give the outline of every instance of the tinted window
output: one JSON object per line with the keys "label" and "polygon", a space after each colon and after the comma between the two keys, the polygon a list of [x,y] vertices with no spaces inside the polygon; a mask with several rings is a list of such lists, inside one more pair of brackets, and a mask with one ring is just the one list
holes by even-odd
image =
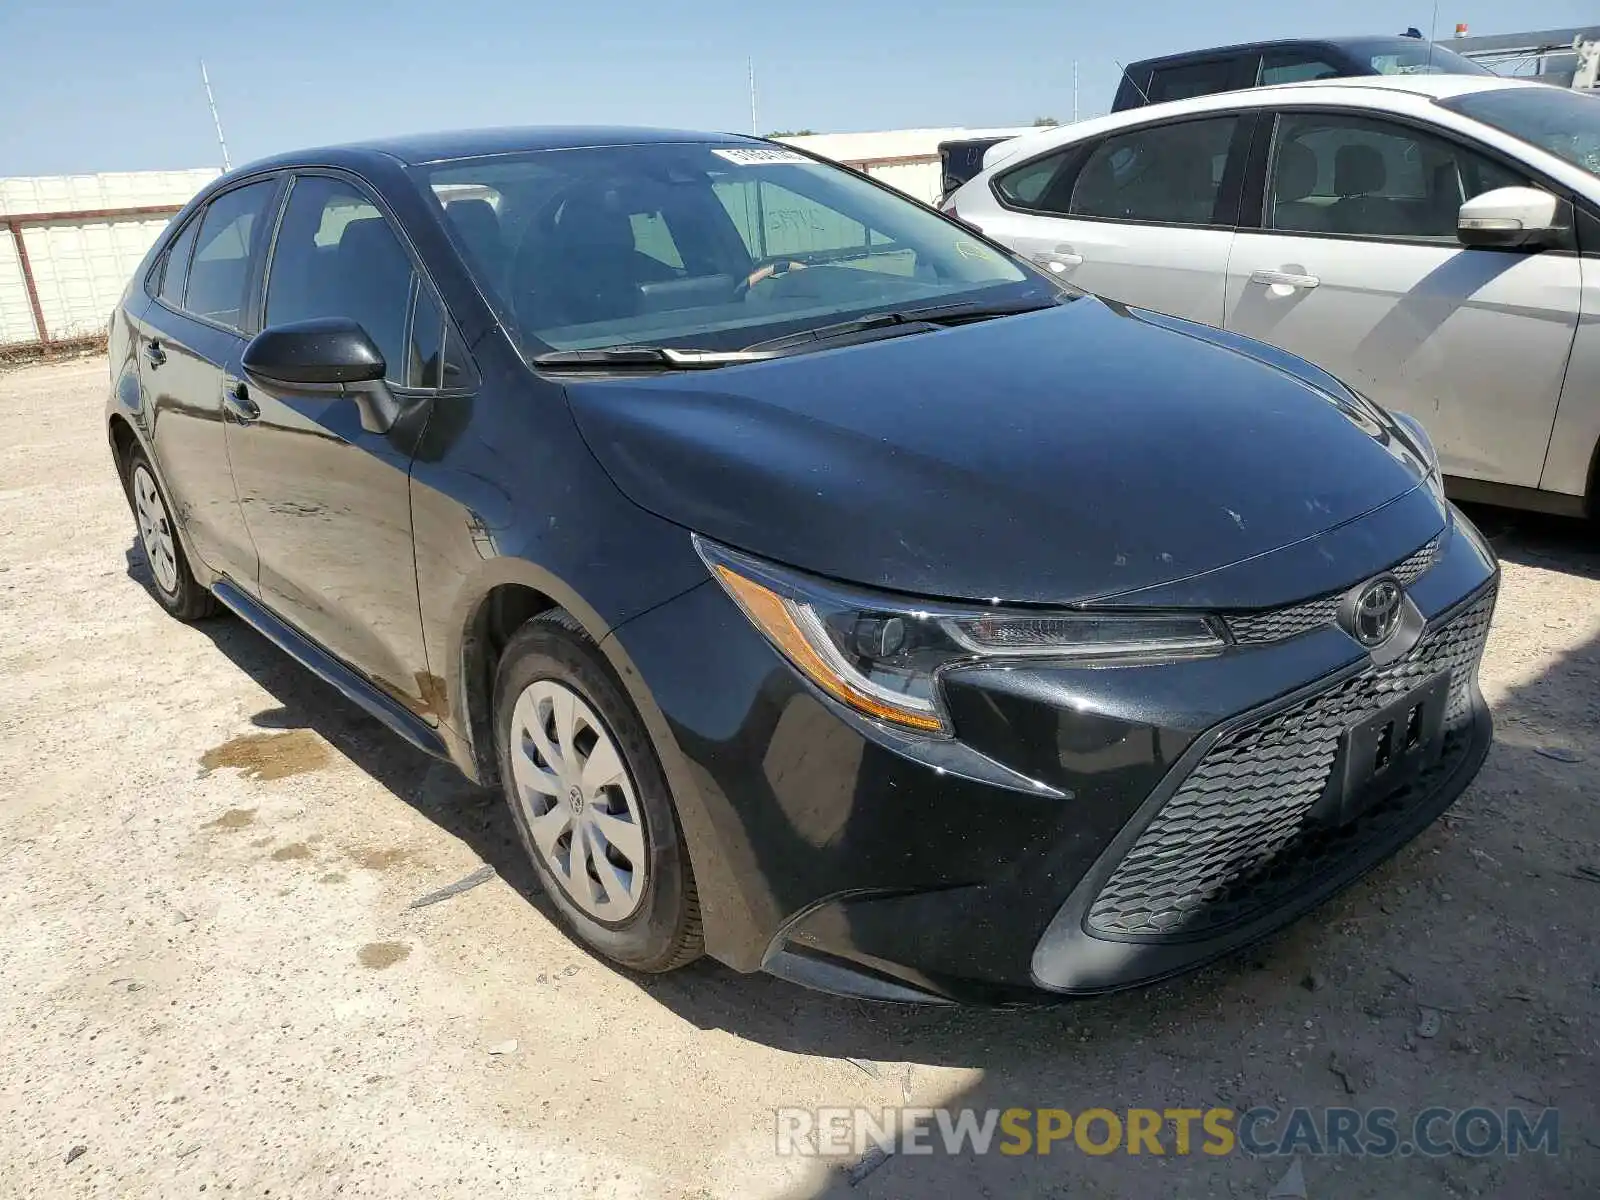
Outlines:
{"label": "tinted window", "polygon": [[182,308],[184,287],[187,276],[189,260],[200,221],[196,219],[190,221],[180,233],[167,252],[159,295],[162,300],[176,308]]}
{"label": "tinted window", "polygon": [[184,306],[187,311],[233,328],[243,328],[251,253],[266,223],[265,210],[275,194],[277,181],[267,180],[229,191],[211,202],[202,217],[184,296]]}
{"label": "tinted window", "polygon": [[1264,54],[1258,82],[1262,85],[1282,84],[1338,77],[1346,72],[1321,58],[1298,51],[1275,51]]}
{"label": "tinted window", "polygon": [[1218,59],[1204,62],[1159,68],[1153,73],[1147,94],[1153,104],[1230,90],[1236,59]]}
{"label": "tinted window", "polygon": [[447,208],[471,196],[493,208],[503,250],[492,263],[470,253],[463,257],[502,320],[532,352],[643,343],[730,349],[865,313],[974,296],[1055,299],[1060,293],[964,229],[852,172],[780,148],[737,144],[663,143],[549,151],[425,165],[415,172]]}
{"label": "tinted window", "polygon": [[414,387],[437,388],[443,385],[443,362],[444,322],[442,310],[433,296],[430,288],[418,287],[416,295],[408,353],[407,384]]}
{"label": "tinted window", "polygon": [[322,317],[347,317],[360,323],[384,356],[389,382],[404,384],[408,361],[404,340],[411,297],[412,264],[409,257],[383,215],[363,193],[348,183],[328,177],[304,176],[295,180],[278,234],[267,291],[266,324],[274,325]]}
{"label": "tinted window", "polygon": [[1075,181],[1068,209],[1069,215],[1179,224],[1207,224],[1216,219],[1215,210],[1238,117],[1230,116],[1144,128],[1106,138],[1092,153]]}
{"label": "tinted window", "polygon": [[1268,228],[1287,231],[1332,233],[1348,236],[1418,237],[1455,241],[1459,206],[1468,198],[1494,188],[1526,184],[1526,178],[1458,145],[1407,126],[1367,118],[1314,114],[1289,114],[1279,119],[1270,174],[1265,223]]}
{"label": "tinted window", "polygon": [[1020,207],[1042,207],[1049,187],[1070,152],[1064,150],[1034,160],[996,178],[995,186],[1003,198]]}

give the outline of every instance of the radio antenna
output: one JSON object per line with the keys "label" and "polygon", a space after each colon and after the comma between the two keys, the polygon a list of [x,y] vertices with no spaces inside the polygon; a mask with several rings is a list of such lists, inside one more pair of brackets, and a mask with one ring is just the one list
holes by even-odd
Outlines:
{"label": "radio antenna", "polygon": [[205,63],[203,58],[200,63],[202,78],[208,104],[215,128],[222,154],[224,171],[231,171],[231,163]]}

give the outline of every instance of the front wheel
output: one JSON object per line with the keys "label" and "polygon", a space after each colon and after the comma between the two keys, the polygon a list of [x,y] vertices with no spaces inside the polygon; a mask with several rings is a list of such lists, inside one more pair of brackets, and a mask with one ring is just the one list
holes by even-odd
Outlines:
{"label": "front wheel", "polygon": [[583,942],[622,966],[645,972],[663,972],[686,964],[703,953],[698,902],[693,874],[662,769],[642,723],[602,655],[570,615],[558,609],[530,621],[512,638],[500,662],[495,692],[495,728],[502,781],[520,835],[543,886],[568,929]]}

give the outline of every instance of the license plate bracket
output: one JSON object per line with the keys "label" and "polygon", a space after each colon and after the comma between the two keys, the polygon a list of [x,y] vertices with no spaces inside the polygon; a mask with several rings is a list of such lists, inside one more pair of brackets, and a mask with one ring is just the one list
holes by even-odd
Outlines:
{"label": "license plate bracket", "polygon": [[1443,748],[1443,722],[1450,691],[1451,671],[1442,671],[1345,731],[1324,793],[1308,814],[1308,822],[1329,825],[1342,825],[1354,820],[1381,798],[1394,792],[1439,759]]}

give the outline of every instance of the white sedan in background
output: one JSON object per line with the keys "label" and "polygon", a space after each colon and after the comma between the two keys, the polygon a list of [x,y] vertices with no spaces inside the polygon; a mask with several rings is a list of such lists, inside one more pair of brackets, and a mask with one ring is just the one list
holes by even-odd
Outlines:
{"label": "white sedan in background", "polygon": [[945,202],[949,211],[1091,293],[1257,338],[1306,357],[1383,404],[1419,417],[1435,441],[1454,496],[1547,511],[1600,516],[1600,99],[1542,84],[1469,76],[1351,78],[1218,94],[1133,110],[1013,140],[990,149],[982,172]]}

